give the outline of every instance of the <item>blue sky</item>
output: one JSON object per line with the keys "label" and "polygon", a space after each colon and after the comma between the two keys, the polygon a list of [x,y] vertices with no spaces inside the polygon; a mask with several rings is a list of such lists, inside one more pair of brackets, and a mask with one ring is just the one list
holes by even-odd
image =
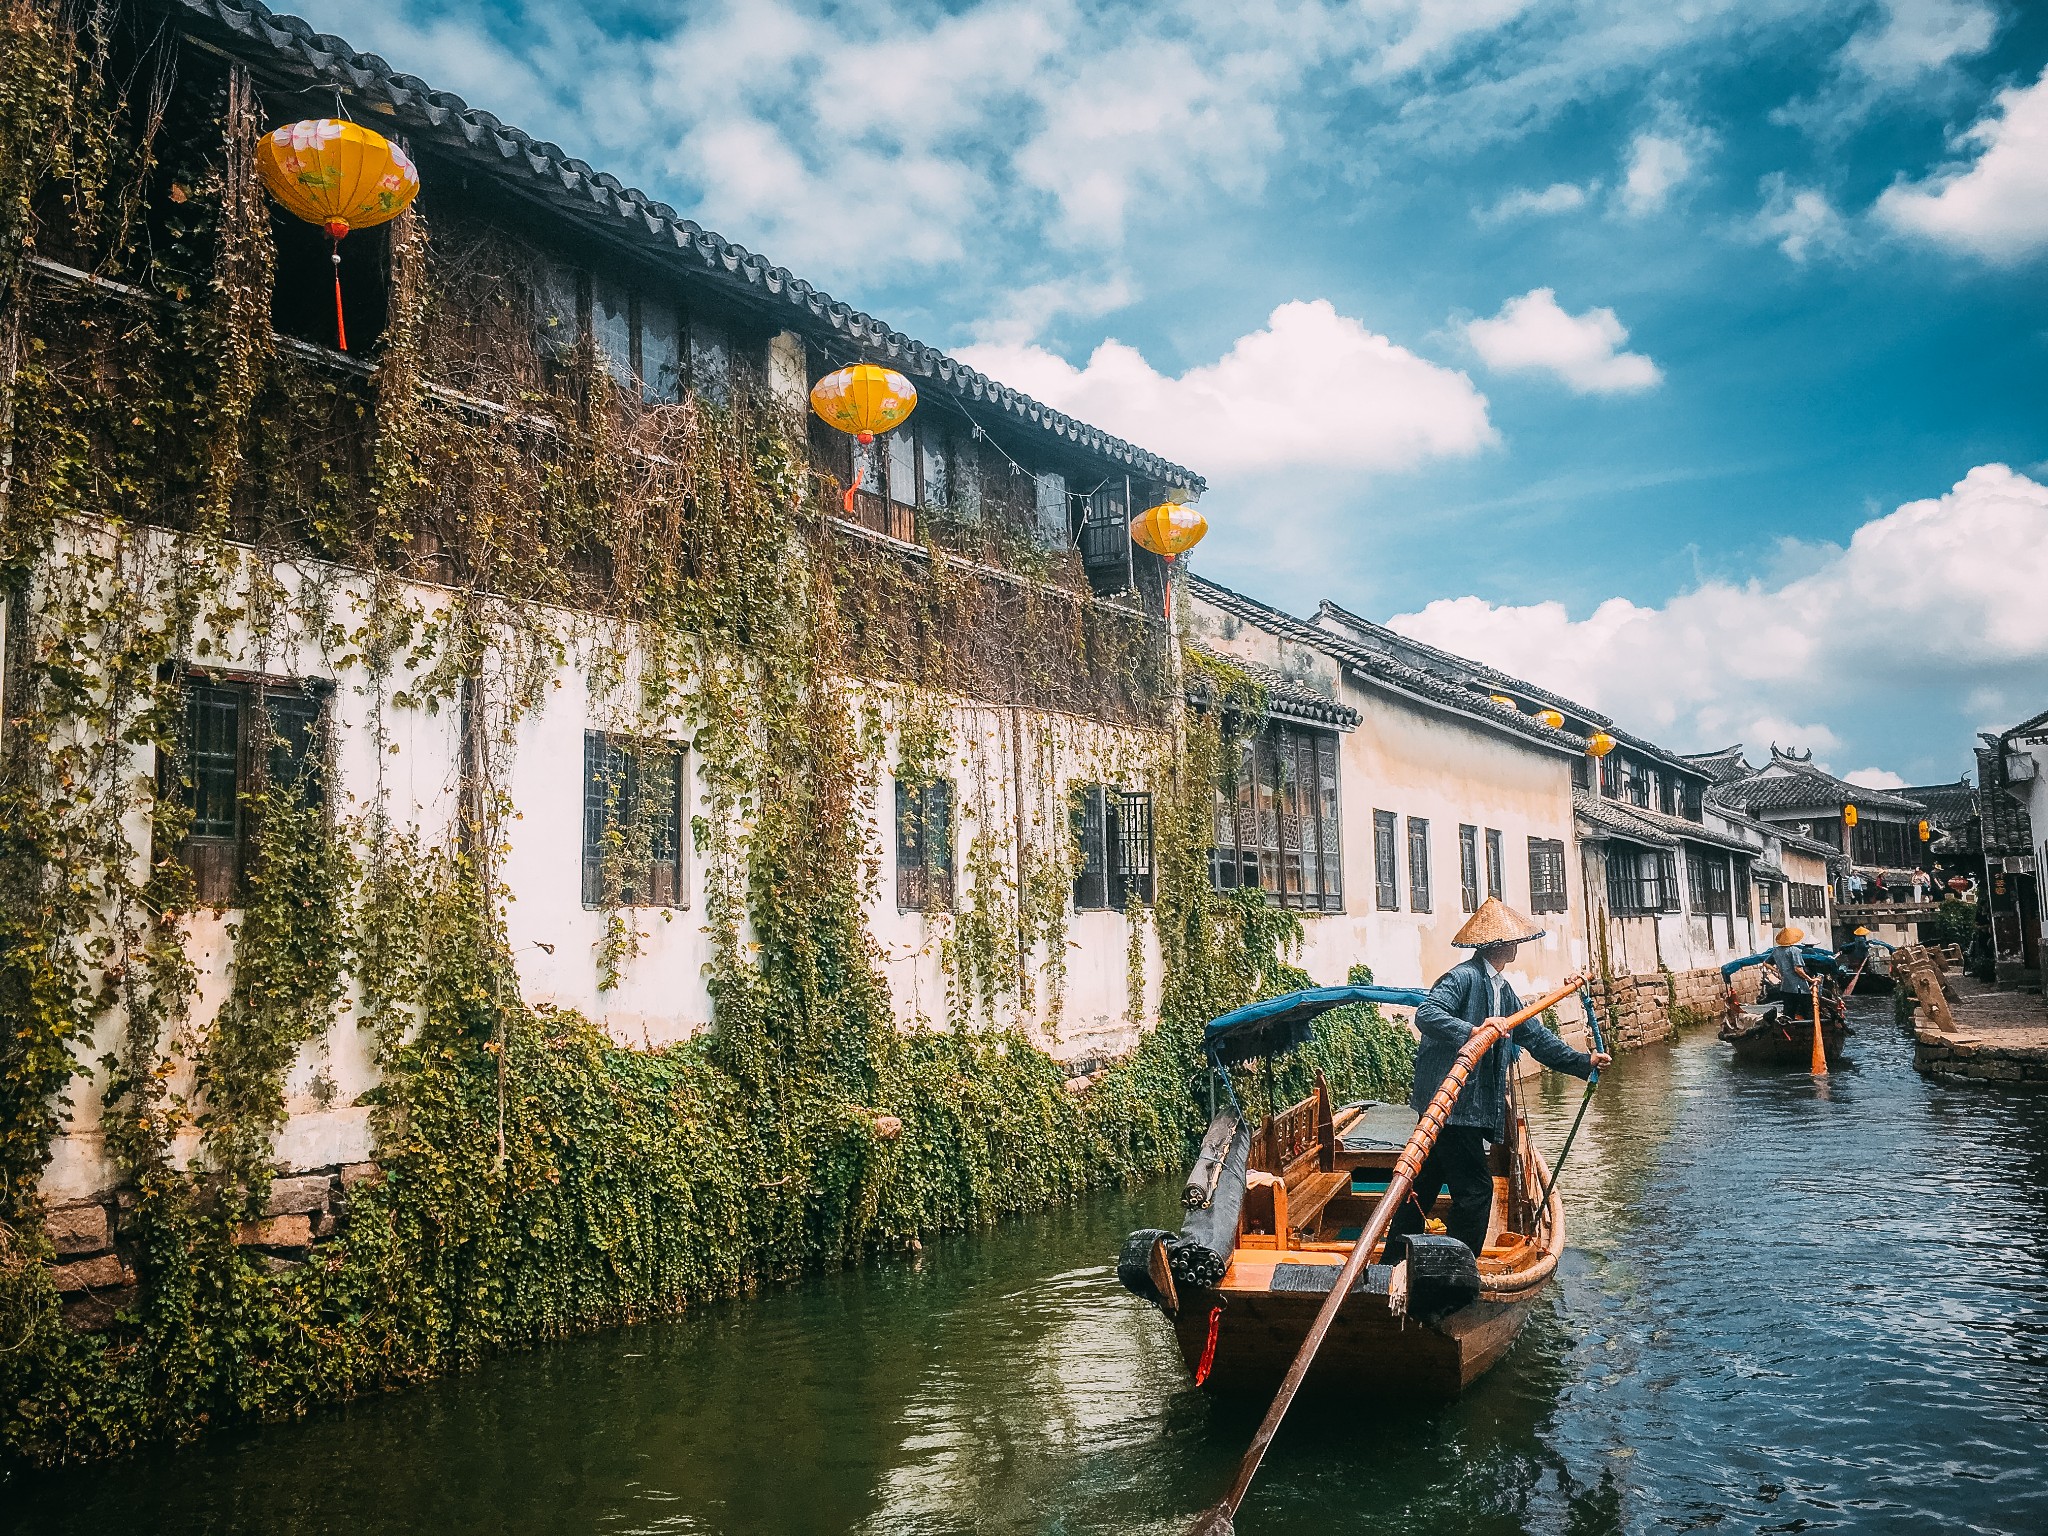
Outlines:
{"label": "blue sky", "polygon": [[1987,0],[1402,1],[1376,4],[966,4],[496,5],[435,0],[323,0],[302,8],[312,22],[616,173],[912,333],[1210,476],[1204,573],[1301,613],[1326,597],[1585,698],[1677,749],[1796,741],[1840,771],[1945,779],[1965,768],[1971,733],[2048,707],[2048,432],[2048,9]]}

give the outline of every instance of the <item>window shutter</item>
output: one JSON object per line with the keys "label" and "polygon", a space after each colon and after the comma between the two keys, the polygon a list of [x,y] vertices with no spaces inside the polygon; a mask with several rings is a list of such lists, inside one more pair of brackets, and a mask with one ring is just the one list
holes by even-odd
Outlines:
{"label": "window shutter", "polygon": [[1080,866],[1074,882],[1073,903],[1076,910],[1099,910],[1109,906],[1106,812],[1103,787],[1090,785],[1076,791],[1071,814],[1073,833]]}
{"label": "window shutter", "polygon": [[1331,733],[1318,733],[1315,738],[1318,787],[1320,792],[1322,884],[1323,908],[1327,911],[1341,911],[1343,896],[1341,802],[1337,738]]}
{"label": "window shutter", "polygon": [[1125,907],[1132,898],[1149,905],[1154,900],[1152,797],[1146,792],[1126,792],[1116,795],[1114,888],[1112,906]]}
{"label": "window shutter", "polygon": [[1475,912],[1479,905],[1478,828],[1461,824],[1459,828],[1459,840],[1462,911]]}
{"label": "window shutter", "polygon": [[1502,832],[1497,829],[1487,829],[1485,836],[1487,895],[1497,899],[1504,899],[1504,842]]}
{"label": "window shutter", "polygon": [[1374,810],[1375,893],[1376,905],[1380,910],[1397,910],[1399,906],[1397,832],[1396,816],[1393,812]]}
{"label": "window shutter", "polygon": [[1431,912],[1431,895],[1429,837],[1429,821],[1425,818],[1409,817],[1408,822],[1408,850],[1411,911]]}

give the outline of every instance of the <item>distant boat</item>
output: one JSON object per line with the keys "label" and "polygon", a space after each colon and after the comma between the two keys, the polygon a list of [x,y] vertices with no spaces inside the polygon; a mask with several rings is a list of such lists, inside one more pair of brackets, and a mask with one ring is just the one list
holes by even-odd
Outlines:
{"label": "distant boat", "polygon": [[[1170,1317],[1184,1361],[1199,1385],[1219,1393],[1271,1393],[1285,1373],[1382,1195],[1417,1118],[1407,1106],[1362,1101],[1335,1107],[1319,1074],[1312,1096],[1251,1126],[1229,1105],[1214,1117],[1182,1197],[1187,1217],[1179,1235],[1151,1229],[1131,1234],[1119,1259],[1119,1279]],[[1377,1262],[1367,1265],[1310,1368],[1304,1389],[1391,1388],[1412,1396],[1451,1398],[1498,1362],[1512,1345],[1540,1294],[1554,1276],[1565,1238],[1561,1201],[1554,1189],[1537,1209],[1549,1172],[1529,1141],[1525,1119],[1514,1110],[1507,1140],[1491,1150],[1496,1200],[1488,1238],[1476,1260],[1461,1243],[1442,1235],[1412,1238],[1405,1274]],[[1210,1026],[1207,1043],[1233,1061],[1280,1053],[1307,1038],[1310,1021],[1325,1008],[1362,1000],[1416,1006],[1426,994],[1402,989],[1346,987],[1299,993],[1226,1016]],[[1258,1012],[1245,1039],[1230,1039],[1230,1021]]]}
{"label": "distant boat", "polygon": [[[1751,1005],[1732,1005],[1718,1036],[1730,1045],[1737,1060],[1756,1064],[1804,1069],[1811,1067],[1814,1024],[1811,996],[1796,996],[1788,1000],[1775,998]],[[1821,982],[1821,1037],[1827,1063],[1832,1067],[1840,1063],[1848,1036],[1847,1011],[1839,992],[1831,982]]]}

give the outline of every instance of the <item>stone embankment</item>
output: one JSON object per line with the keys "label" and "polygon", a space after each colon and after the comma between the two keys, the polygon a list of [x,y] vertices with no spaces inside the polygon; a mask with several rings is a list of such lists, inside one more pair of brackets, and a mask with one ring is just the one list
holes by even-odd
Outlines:
{"label": "stone embankment", "polygon": [[1925,1075],[1945,1080],[2048,1085],[2048,1011],[2039,992],[1985,983],[1960,973],[1960,954],[1953,947],[1912,946],[1898,951],[1891,962],[1901,1013],[1916,1014],[1914,1066]]}
{"label": "stone embankment", "polygon": [[[1612,1049],[1629,1049],[1667,1039],[1683,1024],[1718,1021],[1723,1013],[1728,984],[1715,967],[1676,972],[1661,971],[1639,975],[1617,975],[1593,980],[1591,991]],[[1758,974],[1753,967],[1736,978],[1738,993],[1745,1001],[1753,999]]]}
{"label": "stone embankment", "polygon": [[[137,1299],[137,1282],[129,1240],[134,1197],[126,1190],[51,1207],[44,1222],[56,1255],[51,1275],[62,1298],[65,1320],[84,1332],[104,1329]],[[264,1263],[281,1268],[304,1262],[316,1245],[344,1229],[352,1192],[382,1177],[376,1165],[365,1162],[274,1178],[260,1216],[237,1225],[234,1242],[255,1251]]]}

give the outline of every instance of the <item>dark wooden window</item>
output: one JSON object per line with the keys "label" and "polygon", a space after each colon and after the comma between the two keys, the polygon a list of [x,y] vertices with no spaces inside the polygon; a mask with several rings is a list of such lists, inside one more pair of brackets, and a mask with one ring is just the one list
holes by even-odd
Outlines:
{"label": "dark wooden window", "polygon": [[1732,887],[1728,861],[1725,856],[1688,848],[1686,855],[1689,894],[1694,913],[1710,915],[1730,915],[1732,906]]}
{"label": "dark wooden window", "polygon": [[1129,590],[1133,581],[1132,545],[1129,533],[1129,503],[1127,482],[1118,476],[1081,497],[1077,543],[1093,590],[1102,595]]}
{"label": "dark wooden window", "polygon": [[1697,822],[1703,821],[1703,806],[1702,787],[1697,781],[1681,780],[1678,787],[1677,800],[1677,814],[1685,819]]}
{"label": "dark wooden window", "polygon": [[1676,856],[1675,851],[1631,848],[1625,845],[1610,844],[1607,859],[1609,905],[1613,914],[1624,916],[1643,915],[1680,910]]}
{"label": "dark wooden window", "polygon": [[1568,905],[1564,842],[1556,839],[1532,838],[1528,840],[1531,899],[1531,911],[1537,913],[1567,911]]}
{"label": "dark wooden window", "polygon": [[1647,768],[1617,750],[1611,752],[1601,761],[1602,793],[1607,798],[1625,801],[1647,809],[1651,802],[1651,774]]}
{"label": "dark wooden window", "polygon": [[1431,898],[1429,820],[1412,816],[1407,819],[1408,869],[1410,892],[1409,903],[1412,911],[1425,913],[1432,910]]}
{"label": "dark wooden window", "polygon": [[1488,896],[1497,899],[1505,899],[1504,876],[1504,849],[1502,832],[1497,829],[1487,829],[1485,835],[1486,867],[1486,886]]}
{"label": "dark wooden window", "polygon": [[677,744],[590,731],[585,733],[582,860],[582,902],[587,907],[688,905],[683,835],[683,811],[686,782],[686,750]]}
{"label": "dark wooden window", "polygon": [[1850,831],[1850,852],[1854,862],[1867,867],[1892,868],[1907,868],[1917,863],[1917,842],[1910,835],[1913,829],[1904,823],[1874,820],[1865,816]]}
{"label": "dark wooden window", "polygon": [[899,777],[896,782],[896,888],[899,911],[947,912],[954,911],[955,889],[953,852],[954,784],[941,778],[916,785]]}
{"label": "dark wooden window", "polygon": [[1779,920],[1779,885],[1777,881],[1761,880],[1755,882],[1757,914],[1760,921],[1766,924],[1776,924]]}
{"label": "dark wooden window", "polygon": [[1076,790],[1072,806],[1072,827],[1081,866],[1074,883],[1073,899],[1076,910],[1123,910],[1133,899],[1149,905],[1154,898],[1155,883],[1152,804],[1150,793],[1123,791],[1110,786],[1090,785]]}
{"label": "dark wooden window", "polygon": [[1399,910],[1398,852],[1397,847],[1397,816],[1390,811],[1374,810],[1375,901],[1379,910]]}
{"label": "dark wooden window", "polygon": [[1218,790],[1211,857],[1211,885],[1218,890],[1257,886],[1280,905],[1311,911],[1342,911],[1342,847],[1337,738],[1334,733],[1269,722],[1260,735],[1246,742],[1233,780]]}
{"label": "dark wooden window", "polygon": [[1826,889],[1824,885],[1792,882],[1788,886],[1788,909],[1791,916],[1823,916],[1826,912]]}
{"label": "dark wooden window", "polygon": [[260,831],[260,797],[267,791],[292,792],[325,804],[322,724],[327,685],[193,677],[184,684],[185,712],[180,742],[160,768],[160,793],[180,795],[193,816],[180,848],[180,858],[194,874],[195,899],[202,905],[227,906],[238,901]]}
{"label": "dark wooden window", "polygon": [[1461,824],[1459,830],[1461,905],[1463,912],[1475,912],[1480,904],[1480,884],[1478,827]]}

